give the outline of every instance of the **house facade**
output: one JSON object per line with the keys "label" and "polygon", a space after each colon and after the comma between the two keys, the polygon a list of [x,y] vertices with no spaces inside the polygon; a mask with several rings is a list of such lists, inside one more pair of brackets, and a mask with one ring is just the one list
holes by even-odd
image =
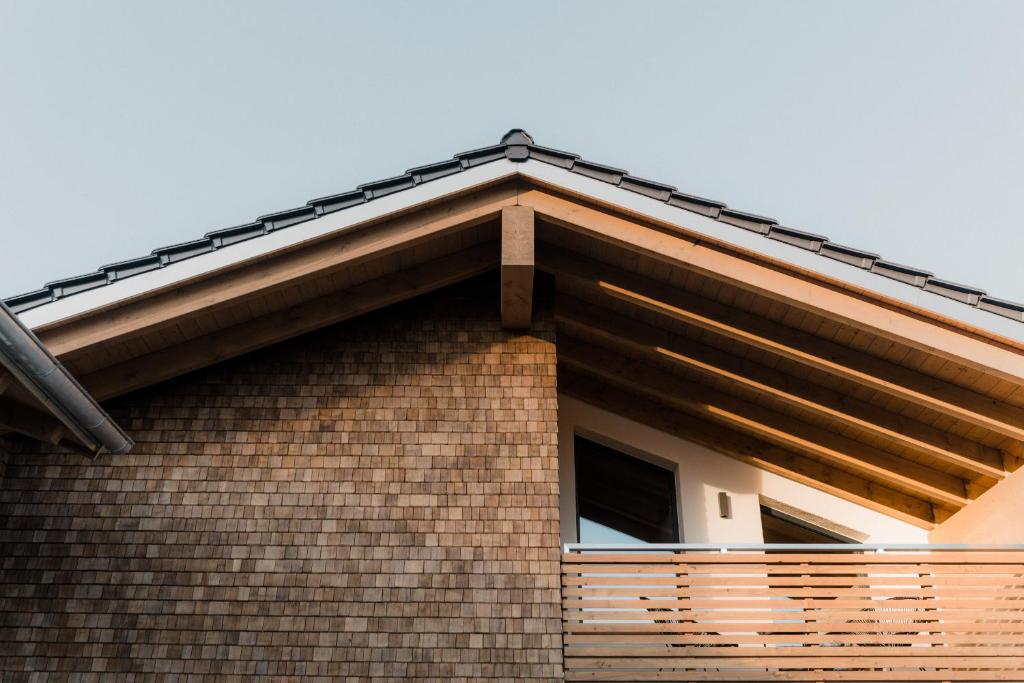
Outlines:
{"label": "house facade", "polygon": [[0,389],[0,681],[481,680],[1024,680],[1024,543],[1019,518],[1024,509],[1024,307],[853,247],[550,148],[514,129],[500,143],[84,274],[5,301]]}

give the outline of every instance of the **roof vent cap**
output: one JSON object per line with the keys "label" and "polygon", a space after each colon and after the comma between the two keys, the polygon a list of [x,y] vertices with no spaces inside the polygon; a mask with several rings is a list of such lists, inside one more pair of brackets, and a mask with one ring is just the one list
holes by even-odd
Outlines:
{"label": "roof vent cap", "polygon": [[525,130],[518,128],[514,128],[507,132],[501,139],[501,144],[512,145],[530,145],[534,144],[533,138]]}

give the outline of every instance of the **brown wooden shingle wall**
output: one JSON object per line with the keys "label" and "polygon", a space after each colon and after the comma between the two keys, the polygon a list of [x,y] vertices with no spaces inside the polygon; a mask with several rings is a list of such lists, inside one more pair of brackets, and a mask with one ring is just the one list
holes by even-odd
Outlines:
{"label": "brown wooden shingle wall", "polygon": [[117,400],[109,408],[139,444],[129,456],[103,456],[93,463],[73,454],[13,453],[0,489],[0,667],[2,680],[409,680],[553,680],[561,674],[554,324],[541,319],[530,336],[501,330],[493,278],[487,278],[421,298]]}

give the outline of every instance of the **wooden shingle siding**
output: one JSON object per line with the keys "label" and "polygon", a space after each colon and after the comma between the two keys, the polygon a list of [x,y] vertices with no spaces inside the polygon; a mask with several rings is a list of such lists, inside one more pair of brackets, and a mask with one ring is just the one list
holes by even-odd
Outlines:
{"label": "wooden shingle siding", "polygon": [[0,493],[0,680],[167,680],[224,681],[275,680],[558,680],[562,675],[554,326],[550,314],[539,313],[530,333],[504,331],[498,316],[497,280],[484,277],[123,397],[110,405],[111,413],[138,441],[133,453],[90,460],[75,454],[22,451],[11,455]]}

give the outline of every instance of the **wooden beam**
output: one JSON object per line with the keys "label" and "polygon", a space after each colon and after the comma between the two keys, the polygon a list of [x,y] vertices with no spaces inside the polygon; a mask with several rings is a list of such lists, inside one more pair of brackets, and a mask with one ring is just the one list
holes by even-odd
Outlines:
{"label": "wooden beam", "polygon": [[1024,411],[944,381],[810,334],[688,293],[586,258],[571,255],[561,250],[545,248],[538,255],[539,266],[572,283],[671,319],[691,325],[828,373],[1017,440],[1024,440]]}
{"label": "wooden beam", "polygon": [[293,286],[304,279],[341,271],[394,252],[412,249],[430,240],[498,219],[502,207],[515,203],[516,185],[506,183],[396,216],[389,216],[346,229],[239,266],[207,275],[137,299],[118,303],[106,310],[92,311],[76,319],[59,322],[34,331],[53,354],[61,359],[84,350],[127,340],[180,323],[182,319],[232,303],[242,302]]}
{"label": "wooden beam", "polygon": [[501,316],[503,327],[510,329],[521,329],[530,327],[532,318],[534,267],[534,212],[532,208],[524,206],[506,206],[501,210]]}
{"label": "wooden beam", "polygon": [[729,383],[735,383],[788,404],[803,408],[882,437],[894,444],[940,459],[945,462],[996,480],[1006,476],[1000,451],[907,418],[809,381],[690,340],[561,293],[555,315],[559,324],[602,338],[608,345],[642,354],[651,359],[665,361]]}
{"label": "wooden beam", "polygon": [[555,195],[542,189],[532,188],[518,193],[519,203],[534,207],[540,219],[676,267],[680,267],[758,294],[764,294],[793,306],[912,347],[1017,384],[1024,384],[1024,345],[1017,341],[959,323],[809,270],[800,268],[730,244],[710,240],[698,231],[648,217],[632,218],[618,209],[605,210]]}
{"label": "wooden beam", "polygon": [[0,431],[6,430],[16,432],[40,441],[57,445],[65,434],[65,427],[60,421],[50,415],[36,410],[30,407],[0,396]]}
{"label": "wooden beam", "polygon": [[484,273],[498,266],[495,246],[485,244],[369,281],[346,290],[324,296],[297,306],[223,329],[184,345],[154,352],[82,377],[81,382],[95,397],[101,400],[147,386],[257,349],[308,332],[364,314],[377,309]]}
{"label": "wooden beam", "polygon": [[682,439],[696,443],[729,457],[902,520],[926,529],[934,528],[935,513],[931,504],[923,500],[757,439],[690,416],[672,408],[646,394],[638,393],[624,383],[615,386],[616,391],[610,391],[608,382],[560,365],[558,376],[559,390],[597,407],[620,415]]}
{"label": "wooden beam", "polygon": [[634,362],[619,355],[600,350],[592,345],[575,343],[562,337],[558,343],[559,363],[618,385],[625,385],[703,420],[719,423],[788,449],[883,479],[908,490],[923,498],[961,508],[969,502],[963,480],[889,453],[875,449],[826,429],[806,423],[717,391],[710,387],[689,382],[647,364]]}

